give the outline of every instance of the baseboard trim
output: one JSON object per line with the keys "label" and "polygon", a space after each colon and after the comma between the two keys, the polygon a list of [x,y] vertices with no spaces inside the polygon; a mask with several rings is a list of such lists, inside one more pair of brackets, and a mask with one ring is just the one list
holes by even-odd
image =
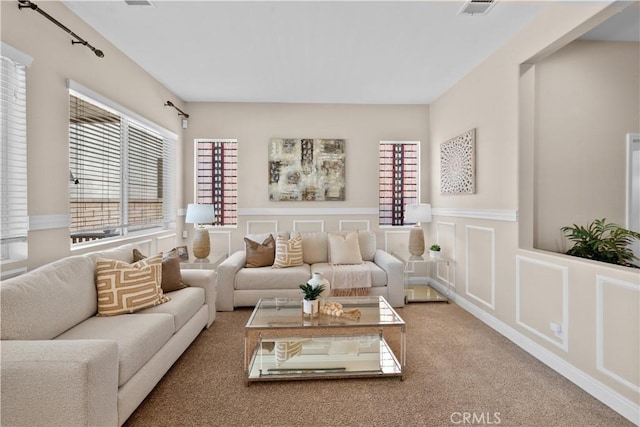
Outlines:
{"label": "baseboard trim", "polygon": [[[498,319],[457,294],[452,293],[450,300],[504,336],[554,370],[633,423],[639,426],[640,414],[640,406],[634,403],[611,388],[582,371]],[[441,292],[446,292],[446,286],[430,278],[428,283]]]}

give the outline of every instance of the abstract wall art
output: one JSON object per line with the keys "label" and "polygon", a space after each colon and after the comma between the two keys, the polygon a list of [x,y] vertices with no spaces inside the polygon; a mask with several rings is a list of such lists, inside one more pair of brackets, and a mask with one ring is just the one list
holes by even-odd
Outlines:
{"label": "abstract wall art", "polygon": [[269,200],[276,201],[345,201],[345,139],[286,139],[274,138],[270,140],[269,153]]}
{"label": "abstract wall art", "polygon": [[441,194],[473,194],[475,191],[475,128],[469,131],[456,137],[444,142],[440,146],[440,159],[441,175],[440,180]]}

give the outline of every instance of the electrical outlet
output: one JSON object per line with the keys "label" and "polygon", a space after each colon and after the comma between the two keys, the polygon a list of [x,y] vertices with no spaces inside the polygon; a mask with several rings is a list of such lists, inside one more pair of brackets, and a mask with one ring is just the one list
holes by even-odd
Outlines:
{"label": "electrical outlet", "polygon": [[550,328],[556,337],[562,338],[563,336],[562,324],[557,323],[555,322],[551,322],[550,324]]}
{"label": "electrical outlet", "polygon": [[188,232],[187,230],[183,230],[182,233],[182,237],[183,239],[187,239],[188,237]]}

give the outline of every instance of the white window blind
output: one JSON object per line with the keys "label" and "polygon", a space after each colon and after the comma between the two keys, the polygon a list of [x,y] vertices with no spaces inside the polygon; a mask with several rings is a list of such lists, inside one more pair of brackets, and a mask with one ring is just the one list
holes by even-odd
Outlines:
{"label": "white window blind", "polygon": [[380,142],[379,147],[379,225],[404,225],[404,207],[408,204],[414,204],[418,202],[419,190],[419,144],[415,142]]}
{"label": "white window blind", "polygon": [[196,164],[196,203],[213,204],[215,216],[214,225],[226,226],[231,225],[237,225],[237,195],[238,191],[237,176],[237,140],[203,140],[195,140]]}
{"label": "white window blind", "polygon": [[7,57],[1,57],[1,83],[0,122],[2,138],[2,146],[0,152],[1,182],[0,212],[0,226],[1,256],[2,260],[12,260],[25,259],[27,255],[28,214],[27,205],[27,170],[26,105],[26,70],[24,66]]}
{"label": "white window blind", "polygon": [[123,113],[70,90],[70,186],[71,242],[75,243],[125,235],[132,232],[160,228],[168,229],[175,226],[176,207],[175,202],[175,139],[164,136],[157,130],[142,124]]}

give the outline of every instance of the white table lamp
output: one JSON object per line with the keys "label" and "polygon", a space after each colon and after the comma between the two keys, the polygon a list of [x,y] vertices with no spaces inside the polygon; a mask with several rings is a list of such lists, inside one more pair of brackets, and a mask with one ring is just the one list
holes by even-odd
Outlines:
{"label": "white table lamp", "polygon": [[195,232],[193,242],[193,253],[196,258],[200,259],[207,258],[210,253],[210,240],[208,231],[204,228],[203,224],[212,224],[215,218],[214,211],[214,206],[211,204],[197,204],[188,204],[185,221],[185,223],[190,223],[195,224]]}
{"label": "white table lamp", "polygon": [[406,205],[405,212],[405,223],[415,223],[410,232],[409,241],[409,252],[415,257],[421,257],[425,250],[424,235],[421,223],[430,222],[432,221],[431,204],[414,204],[412,205]]}

